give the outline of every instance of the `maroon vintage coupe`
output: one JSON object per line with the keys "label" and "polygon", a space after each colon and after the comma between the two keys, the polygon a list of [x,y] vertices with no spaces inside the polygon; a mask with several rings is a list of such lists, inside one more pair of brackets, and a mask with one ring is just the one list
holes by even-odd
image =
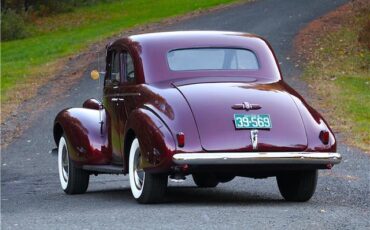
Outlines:
{"label": "maroon vintage coupe", "polygon": [[[315,191],[318,169],[328,169],[341,161],[341,155],[336,152],[336,141],[333,133],[321,115],[306,103],[301,96],[284,82],[276,58],[267,41],[255,35],[235,32],[190,31],[144,34],[122,38],[107,46],[106,71],[104,78],[103,102],[91,98],[84,102],[82,108],[72,108],[61,111],[56,117],[53,130],[55,142],[58,146],[58,163],[60,182],[63,190],[68,194],[84,193],[87,189],[90,175],[105,173],[114,174],[129,174],[130,185],[133,196],[140,203],[158,202],[164,197],[168,179],[181,180],[191,174],[196,185],[200,187],[215,187],[219,183],[228,182],[236,176],[259,178],[276,177],[280,193],[287,201],[308,201]],[[99,73],[93,71],[91,76],[98,79]]]}

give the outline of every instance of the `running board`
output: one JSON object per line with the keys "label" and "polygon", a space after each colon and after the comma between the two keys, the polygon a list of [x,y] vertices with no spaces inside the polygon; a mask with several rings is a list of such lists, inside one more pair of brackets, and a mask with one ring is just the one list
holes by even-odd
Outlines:
{"label": "running board", "polygon": [[110,165],[83,165],[83,169],[88,171],[101,173],[114,174],[123,174],[123,168],[122,166]]}

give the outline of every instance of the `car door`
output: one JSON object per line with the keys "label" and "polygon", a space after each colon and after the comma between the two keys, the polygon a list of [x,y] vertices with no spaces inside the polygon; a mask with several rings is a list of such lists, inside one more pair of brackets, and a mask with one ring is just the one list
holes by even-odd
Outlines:
{"label": "car door", "polygon": [[122,90],[121,86],[123,81],[123,76],[124,68],[122,64],[123,62],[123,52],[115,49],[108,51],[107,58],[106,77],[105,75],[103,101],[107,114],[108,139],[110,148],[112,153],[112,164],[117,164],[121,165],[123,161],[122,143],[121,120],[126,120],[126,115],[124,107],[124,99],[121,90]]}
{"label": "car door", "polygon": [[[122,58],[122,81],[120,87],[120,94],[123,98],[123,102],[124,106],[119,107],[119,113],[127,115],[121,117],[119,126],[120,128],[120,134],[123,138],[124,134],[128,115],[129,117],[129,112],[131,111],[134,104],[136,105],[137,100],[137,96],[141,94],[136,92],[137,85],[136,84],[136,80],[133,60],[129,52],[123,51],[121,58]],[[124,147],[125,146],[121,145],[121,152],[124,153]]]}

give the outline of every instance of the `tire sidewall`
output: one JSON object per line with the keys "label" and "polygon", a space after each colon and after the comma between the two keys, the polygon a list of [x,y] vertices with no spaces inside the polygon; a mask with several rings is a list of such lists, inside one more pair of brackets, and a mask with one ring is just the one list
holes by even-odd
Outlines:
{"label": "tire sidewall", "polygon": [[317,170],[312,170],[308,171],[303,171],[292,174],[277,176],[277,180],[279,189],[281,194],[284,198],[284,199],[288,201],[303,202],[310,200],[315,192],[317,183],[318,175]]}
{"label": "tire sidewall", "polygon": [[135,154],[136,155],[138,151],[136,150],[140,149],[139,142],[137,138],[135,138],[132,143],[131,146],[129,156],[129,178],[131,190],[133,195],[135,199],[139,199],[142,196],[145,184],[145,174],[141,189],[138,189],[135,183],[134,175],[135,171],[134,173]]}
{"label": "tire sidewall", "polygon": [[[67,181],[64,180],[63,173],[62,158],[63,150],[64,146],[67,152],[68,159],[69,161],[69,154],[66,140],[64,136],[62,136],[59,141],[58,150],[58,166],[59,178],[61,186],[64,191],[66,191],[68,187],[70,178],[70,172],[68,172],[68,177]],[[70,167],[69,168],[70,170]]]}

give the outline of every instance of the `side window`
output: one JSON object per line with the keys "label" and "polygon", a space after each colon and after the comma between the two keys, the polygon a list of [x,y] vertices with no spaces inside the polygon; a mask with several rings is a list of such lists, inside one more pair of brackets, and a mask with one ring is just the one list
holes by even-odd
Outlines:
{"label": "side window", "polygon": [[135,76],[134,65],[133,60],[131,56],[127,51],[125,54],[125,69],[126,81],[130,83],[136,82],[135,81]]}
{"label": "side window", "polygon": [[107,78],[105,83],[109,85],[110,84],[118,84],[120,81],[120,56],[118,52],[113,51],[112,53],[111,51],[110,63],[108,67],[109,71],[109,73],[108,78]]}

